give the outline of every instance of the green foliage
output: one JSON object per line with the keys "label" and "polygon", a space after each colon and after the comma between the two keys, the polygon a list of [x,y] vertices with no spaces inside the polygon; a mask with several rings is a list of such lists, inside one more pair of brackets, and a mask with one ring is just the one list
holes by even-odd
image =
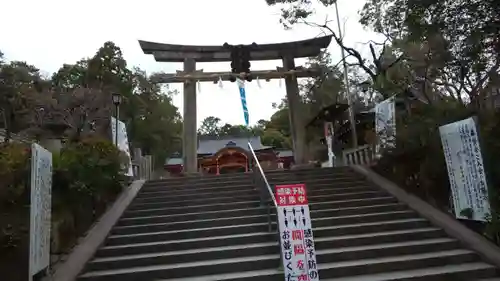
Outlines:
{"label": "green foliage", "polygon": [[27,183],[29,182],[30,160],[30,147],[24,144],[14,143],[4,143],[0,145],[0,210],[3,208],[8,208],[13,205],[26,203],[25,198]]}
{"label": "green foliage", "polygon": [[71,143],[62,149],[60,153],[54,160],[54,168],[56,181],[54,192],[65,194],[74,194],[78,197],[74,198],[78,200],[79,196],[84,195],[92,197],[96,200],[100,200],[99,196],[106,196],[116,194],[121,190],[121,182],[124,178],[120,175],[123,174],[121,163],[121,156],[119,150],[109,141],[102,139],[88,138],[76,143]]}
{"label": "green foliage", "polygon": [[[499,218],[500,208],[500,166],[498,162],[500,158],[500,112],[477,111],[464,107],[460,102],[440,101],[431,106],[421,104],[414,109],[411,116],[398,116],[396,143],[396,149],[386,150],[375,168],[378,172],[392,179],[411,192],[421,197],[441,209],[447,211],[449,206],[450,189],[448,175],[438,128],[439,126],[474,116],[478,116],[478,127],[480,131],[480,139],[483,158],[489,189],[489,195],[492,212],[488,218],[488,223],[485,229],[485,234],[492,239],[497,240],[500,232],[500,222]],[[468,217],[472,214],[467,210],[462,210],[463,214]]]}

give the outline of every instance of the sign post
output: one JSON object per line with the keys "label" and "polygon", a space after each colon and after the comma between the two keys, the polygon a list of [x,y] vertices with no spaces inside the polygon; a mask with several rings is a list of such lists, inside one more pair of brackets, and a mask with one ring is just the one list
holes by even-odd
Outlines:
{"label": "sign post", "polygon": [[449,177],[452,198],[455,215],[457,218],[484,221],[486,216],[490,211],[487,184],[476,124],[473,118],[469,118],[439,127],[439,129]]}
{"label": "sign post", "polygon": [[285,278],[286,281],[319,281],[319,277],[315,251],[314,241],[311,221],[306,191],[305,184],[294,184],[292,185],[277,185],[275,188],[276,198],[278,206],[278,219],[281,245],[281,249]]}
{"label": "sign post", "polygon": [[35,143],[33,143],[31,149],[32,156],[31,159],[31,190],[30,213],[30,230],[29,265],[29,281],[33,280],[34,276],[49,267],[50,261],[50,241],[51,219],[51,199],[52,177],[52,153]]}

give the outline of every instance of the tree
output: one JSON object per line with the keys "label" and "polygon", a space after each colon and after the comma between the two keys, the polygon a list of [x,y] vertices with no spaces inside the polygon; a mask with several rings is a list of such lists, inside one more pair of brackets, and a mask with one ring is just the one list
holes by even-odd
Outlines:
{"label": "tree", "polygon": [[485,95],[489,85],[496,82],[500,65],[500,21],[498,17],[500,7],[494,0],[459,1],[443,0],[415,1],[389,0],[377,1],[371,0],[366,3],[361,13],[362,17],[361,23],[379,32],[402,41],[422,46],[424,56],[433,63],[431,68],[427,68],[428,72],[420,72],[419,79],[460,100],[465,97],[470,101],[482,101],[479,97]]}
{"label": "tree", "polygon": [[291,147],[291,143],[289,138],[287,138],[282,134],[278,131],[273,129],[269,129],[264,131],[261,138],[262,144],[269,146],[273,146],[274,148],[283,149],[290,149]]}
{"label": "tree", "polygon": [[6,136],[5,140],[9,141],[11,137],[11,133],[15,133],[19,132],[27,127],[25,117],[28,112],[27,101],[28,99],[36,97],[43,89],[46,85],[40,75],[39,70],[35,67],[24,62],[18,61],[13,61],[9,63],[0,63],[0,106],[1,122],[4,126],[6,130]]}
{"label": "tree", "polygon": [[[83,59],[72,65],[65,65],[52,76],[53,88],[63,96],[63,93],[71,93],[78,88],[91,89],[95,93],[100,92],[98,99],[104,109],[111,107],[111,93],[119,93],[123,96],[120,108],[120,120],[126,124],[129,138],[133,147],[141,148],[143,152],[154,155],[156,165],[163,165],[165,157],[174,152],[179,152],[181,148],[179,140],[182,128],[182,120],[177,108],[172,103],[171,95],[175,94],[166,87],[153,83],[148,75],[143,71],[137,68],[128,69],[126,61],[119,47],[112,42],[106,42],[91,58]],[[112,111],[108,110],[108,120],[111,116]],[[109,127],[104,133],[109,134]],[[105,125],[109,126],[109,120]]]}
{"label": "tree", "polygon": [[[383,98],[387,98],[395,93],[386,89],[385,82],[387,72],[393,67],[401,62],[406,60],[405,54],[390,48],[391,38],[388,38],[384,43],[367,42],[370,48],[371,58],[367,59],[362,56],[360,52],[353,48],[346,46],[340,36],[329,25],[329,20],[321,24],[308,21],[308,19],[314,12],[314,7],[309,0],[266,0],[268,5],[276,5],[278,4],[282,6],[282,12],[280,21],[286,28],[290,28],[297,23],[301,23],[316,27],[322,30],[323,32],[332,36],[336,44],[340,46],[346,53],[346,57],[352,57],[355,62],[348,65],[357,67],[365,73],[366,77],[366,81],[362,81],[364,84],[369,83],[377,92],[381,94]],[[319,0],[318,3],[326,7],[334,4],[337,0]]]}
{"label": "tree", "polygon": [[198,134],[206,136],[219,136],[220,131],[221,129],[220,122],[221,122],[220,118],[212,116],[207,116],[202,122],[199,129],[198,130]]}

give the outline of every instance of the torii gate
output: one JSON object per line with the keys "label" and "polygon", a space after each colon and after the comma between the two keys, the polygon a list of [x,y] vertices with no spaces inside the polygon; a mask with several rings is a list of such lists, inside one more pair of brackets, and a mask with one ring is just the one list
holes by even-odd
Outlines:
{"label": "torii gate", "polygon": [[[196,46],[165,44],[138,40],[144,53],[153,55],[157,62],[184,62],[184,70],[173,74],[161,74],[156,76],[156,83],[184,83],[183,148],[184,169],[185,173],[197,173],[197,114],[196,81],[212,81],[216,84],[219,79],[227,80],[240,74],[229,72],[219,72],[205,73],[201,70],[196,70],[196,62],[212,62],[231,61],[231,45],[225,44],[221,46]],[[250,45],[239,45],[235,47],[249,51],[249,60],[274,60],[281,59],[284,67],[277,67],[277,70],[261,71],[251,71],[252,78],[258,77],[266,80],[285,78],[285,83],[288,103],[295,164],[305,164],[305,126],[299,107],[301,102],[298,85],[297,78],[318,76],[319,69],[308,69],[295,66],[295,58],[311,57],[319,55],[320,51],[330,44],[332,37],[326,36],[301,41],[273,44],[266,44],[258,45],[254,43]]]}

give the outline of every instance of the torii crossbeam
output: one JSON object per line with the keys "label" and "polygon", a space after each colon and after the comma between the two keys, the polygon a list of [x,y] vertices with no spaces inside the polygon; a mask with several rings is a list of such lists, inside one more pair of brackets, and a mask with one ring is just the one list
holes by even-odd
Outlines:
{"label": "torii crossbeam", "polygon": [[[184,171],[188,173],[194,173],[198,172],[197,159],[197,147],[196,88],[196,81],[212,81],[216,83],[219,79],[228,80],[235,76],[245,76],[250,73],[214,72],[206,73],[201,70],[196,70],[196,62],[212,62],[231,61],[231,45],[226,44],[218,46],[197,46],[165,44],[143,41],[138,41],[144,53],[152,55],[159,62],[184,62],[184,69],[171,74],[158,74],[153,77],[154,81],[160,83],[184,83],[184,103],[183,146]],[[301,41],[273,44],[262,44],[238,45],[237,48],[244,48],[247,52],[249,60],[274,60],[281,59],[284,67],[279,67],[275,70],[263,71],[250,71],[251,77],[266,80],[283,78],[285,81],[289,110],[293,143],[293,148],[295,164],[306,164],[305,149],[305,129],[300,110],[300,99],[297,78],[306,77],[313,77],[319,74],[318,70],[295,66],[295,58],[311,57],[319,55],[322,49],[326,48],[330,44],[332,37],[326,36]]]}

